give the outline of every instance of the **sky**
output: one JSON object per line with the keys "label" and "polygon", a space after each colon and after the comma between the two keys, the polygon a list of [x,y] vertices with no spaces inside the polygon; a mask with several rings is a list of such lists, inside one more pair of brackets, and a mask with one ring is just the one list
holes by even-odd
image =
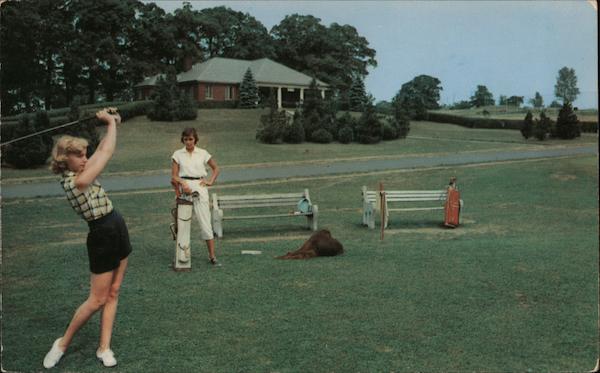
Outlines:
{"label": "sky", "polygon": [[[597,3],[588,0],[528,1],[389,1],[190,1],[194,9],[208,8],[222,5],[252,15],[269,30],[290,14],[311,15],[320,18],[322,24],[328,26],[334,22],[351,25],[368,40],[370,47],[376,50],[377,66],[369,68],[369,73],[365,81],[366,90],[378,100],[391,100],[403,84],[423,73],[440,79],[442,88],[440,104],[448,104],[469,99],[479,85],[485,85],[497,101],[500,95],[525,97],[525,103],[539,91],[548,106],[554,98],[554,87],[559,70],[565,66],[575,70],[581,92],[574,105],[580,108],[598,108]],[[183,1],[153,1],[169,13],[182,6]]]}

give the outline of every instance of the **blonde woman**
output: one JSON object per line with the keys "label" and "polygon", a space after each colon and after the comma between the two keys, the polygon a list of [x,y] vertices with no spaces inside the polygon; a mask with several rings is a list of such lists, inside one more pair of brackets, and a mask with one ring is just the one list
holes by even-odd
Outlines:
{"label": "blonde woman", "polygon": [[85,139],[68,136],[61,137],[56,143],[52,152],[51,168],[54,173],[61,175],[61,184],[66,194],[67,199],[77,214],[88,223],[89,231],[87,238],[87,248],[91,275],[89,296],[79,307],[74,314],[71,321],[63,335],[55,340],[50,350],[46,355],[43,362],[44,368],[52,368],[58,363],[70,344],[75,334],[97,311],[101,311],[101,328],[99,345],[95,356],[107,367],[115,366],[117,362],[110,347],[113,326],[116,315],[119,291],[126,269],[131,248],[127,227],[122,217],[113,207],[112,203],[96,179],[104,169],[114,152],[117,138],[117,127],[121,120],[120,116],[112,109],[105,109],[96,113],[97,118],[107,124],[106,134],[91,157],[87,158],[87,143]]}

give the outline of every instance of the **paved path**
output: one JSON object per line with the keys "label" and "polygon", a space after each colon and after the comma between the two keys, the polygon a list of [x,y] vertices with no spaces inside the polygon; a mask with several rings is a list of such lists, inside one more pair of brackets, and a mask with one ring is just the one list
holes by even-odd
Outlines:
{"label": "paved path", "polygon": [[[336,161],[305,165],[279,166],[270,166],[234,169],[223,169],[218,182],[234,182],[295,177],[328,175],[398,169],[406,169],[469,164],[527,159],[559,157],[579,155],[591,155],[598,154],[597,146],[591,146],[556,148],[548,148],[532,150],[510,150],[498,152],[478,152],[460,153],[436,157],[409,157],[394,159],[374,159],[359,161]],[[106,191],[115,191],[156,188],[170,188],[170,174],[160,174],[158,175],[130,176],[107,176],[99,178]],[[32,183],[2,186],[1,191],[2,198],[29,198],[39,196],[55,196],[64,194],[58,182],[53,182]]]}

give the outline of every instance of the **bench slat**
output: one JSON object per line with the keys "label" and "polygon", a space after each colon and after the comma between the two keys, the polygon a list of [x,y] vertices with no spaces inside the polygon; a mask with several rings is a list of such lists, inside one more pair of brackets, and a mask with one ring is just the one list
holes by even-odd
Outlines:
{"label": "bench slat", "polygon": [[447,197],[441,197],[435,196],[437,197],[402,197],[390,198],[386,198],[387,202],[411,202],[432,201],[445,201]]}
{"label": "bench slat", "polygon": [[235,195],[231,196],[225,195],[218,195],[217,198],[219,201],[233,201],[244,200],[277,199],[296,199],[297,201],[305,197],[304,194],[292,193],[286,193],[284,194],[270,194],[248,195]]}
{"label": "bench slat", "polygon": [[273,202],[278,203],[297,204],[300,200],[295,198],[293,199],[263,199],[247,200],[225,201],[218,201],[219,206],[223,206],[239,204],[268,203]]}
{"label": "bench slat", "polygon": [[297,201],[293,203],[271,201],[273,202],[259,202],[239,203],[219,204],[219,209],[232,209],[249,208],[272,207],[297,207]]}
{"label": "bench slat", "polygon": [[437,210],[442,210],[445,208],[443,207],[425,207],[421,208],[388,208],[387,211],[418,211]]}
{"label": "bench slat", "polygon": [[287,214],[280,214],[258,215],[236,216],[223,216],[222,220],[227,220],[248,219],[266,218],[279,217],[288,217],[305,216],[309,216],[313,214],[311,213],[289,213]]}

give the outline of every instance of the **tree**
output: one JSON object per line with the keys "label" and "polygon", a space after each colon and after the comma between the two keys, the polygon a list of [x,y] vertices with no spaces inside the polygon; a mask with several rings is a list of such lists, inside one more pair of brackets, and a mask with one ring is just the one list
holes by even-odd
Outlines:
{"label": "tree", "polygon": [[153,104],[147,116],[152,120],[169,121],[187,120],[195,119],[197,115],[197,108],[190,95],[179,89],[177,82],[177,78],[173,69],[169,69],[165,77],[159,77],[157,81],[157,89],[153,96]]}
{"label": "tree", "polygon": [[524,97],[522,96],[513,96],[515,95],[508,97],[506,100],[506,105],[511,106],[520,107],[521,103],[522,105],[524,101]]}
{"label": "tree", "polygon": [[295,110],[292,122],[286,129],[283,135],[283,141],[287,143],[297,144],[304,142],[305,138],[305,133],[304,129],[302,125],[302,120],[300,110]]}
{"label": "tree", "polygon": [[243,80],[240,86],[240,108],[256,108],[258,104],[259,99],[258,88],[254,79],[252,72],[249,67],[245,72]]}
{"label": "tree", "polygon": [[563,139],[573,139],[581,135],[581,131],[579,121],[569,101],[566,101],[563,105],[558,114],[556,125],[555,133],[556,137]]}
{"label": "tree", "polygon": [[533,129],[533,134],[538,140],[542,141],[546,139],[549,133],[552,126],[552,120],[546,116],[545,111],[542,111],[539,118],[535,122]]}
{"label": "tree", "polygon": [[505,95],[501,95],[500,94],[499,99],[498,105],[501,106],[506,106],[507,104],[507,96]]}
{"label": "tree", "polygon": [[257,130],[256,139],[264,143],[273,144],[280,142],[284,133],[284,130],[287,125],[287,119],[285,111],[278,111],[276,99],[272,88],[269,98],[269,113],[261,116],[260,120],[261,124]]}
{"label": "tree", "polygon": [[486,106],[492,106],[495,102],[492,94],[485,85],[478,85],[476,91],[470,99],[472,105],[477,107]]}
{"label": "tree", "polygon": [[301,108],[303,127],[305,131],[305,140],[312,141],[311,135],[317,130],[320,129],[324,118],[326,115],[326,108],[316,82],[316,79],[313,78],[307,90],[305,90],[303,103]]}
{"label": "tree", "polygon": [[375,108],[371,101],[365,105],[365,109],[362,114],[358,122],[357,129],[357,139],[359,143],[366,144],[371,144],[380,142],[382,138],[383,130],[383,125],[379,119],[376,112],[375,113]]}
{"label": "tree", "polygon": [[574,69],[566,67],[564,67],[559,70],[555,87],[555,96],[560,99],[562,99],[563,103],[568,102],[574,102],[580,92],[577,86],[577,78]]}
{"label": "tree", "polygon": [[293,14],[285,17],[279,24],[274,26],[270,32],[274,44],[276,61],[308,75],[331,84],[333,88],[343,93],[348,91],[355,76],[365,77],[368,73],[367,66],[377,67],[375,57],[376,51],[370,48],[367,39],[360,35],[355,28],[349,25],[341,25],[334,23],[328,27],[322,24],[320,19],[310,15],[303,15]]}
{"label": "tree", "polygon": [[524,119],[523,124],[521,130],[522,135],[526,140],[532,136],[533,124],[533,116],[531,112],[532,111],[528,111]]}
{"label": "tree", "polygon": [[403,84],[400,90],[393,99],[393,105],[400,108],[404,112],[412,119],[421,120],[427,118],[427,110],[439,108],[440,91],[442,90],[440,79],[426,75],[419,75],[412,80]]}
{"label": "tree", "polygon": [[349,110],[362,112],[364,110],[364,106],[367,100],[367,97],[363,80],[361,77],[357,76],[358,77],[354,77],[352,84],[350,88],[348,96],[349,100]]}
{"label": "tree", "polygon": [[543,106],[543,98],[540,93],[536,91],[535,93],[535,97],[529,100],[529,103],[535,108],[542,108]]}

